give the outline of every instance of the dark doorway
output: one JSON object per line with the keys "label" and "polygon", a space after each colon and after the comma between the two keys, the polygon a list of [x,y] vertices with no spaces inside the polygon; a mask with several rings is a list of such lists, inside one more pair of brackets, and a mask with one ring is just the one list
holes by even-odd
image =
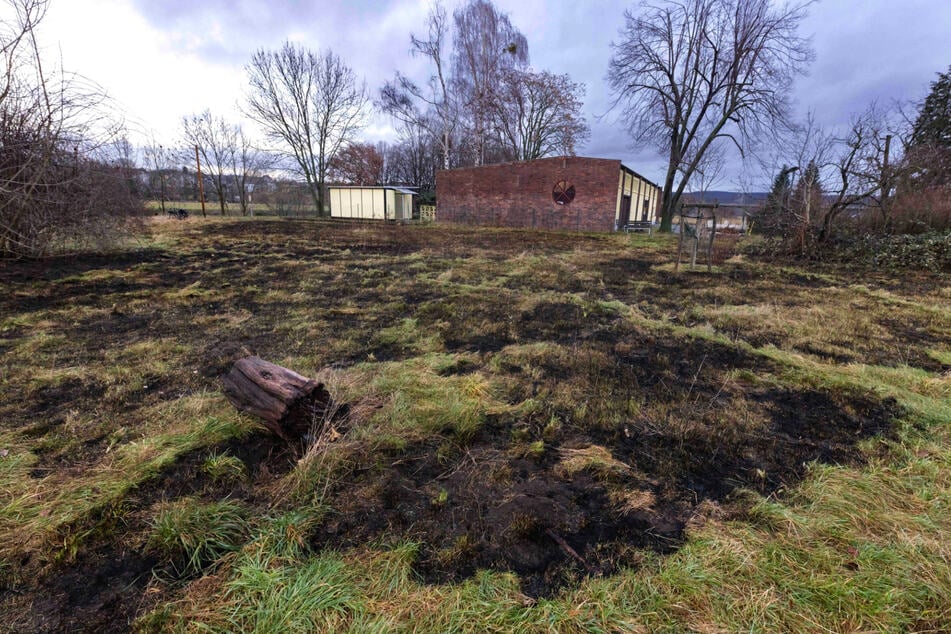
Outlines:
{"label": "dark doorway", "polygon": [[630,222],[631,202],[632,202],[631,196],[623,195],[621,201],[619,220],[619,227],[622,227],[626,225]]}

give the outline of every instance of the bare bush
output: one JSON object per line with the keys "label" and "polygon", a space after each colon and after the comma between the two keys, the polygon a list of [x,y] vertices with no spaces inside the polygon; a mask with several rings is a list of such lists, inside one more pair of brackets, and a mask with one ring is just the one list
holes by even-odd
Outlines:
{"label": "bare bush", "polygon": [[895,233],[914,234],[932,231],[951,231],[951,192],[938,186],[919,189],[908,189],[897,194],[893,205],[892,218],[892,229]]}
{"label": "bare bush", "polygon": [[106,246],[127,227],[132,209],[140,208],[136,201],[130,165],[114,152],[108,141],[118,138],[116,128],[93,127],[108,118],[100,116],[104,101],[99,90],[78,77],[57,73],[45,74],[33,30],[45,14],[48,0],[8,0],[7,5],[15,17],[0,32],[0,215],[0,257],[37,257],[56,251]]}

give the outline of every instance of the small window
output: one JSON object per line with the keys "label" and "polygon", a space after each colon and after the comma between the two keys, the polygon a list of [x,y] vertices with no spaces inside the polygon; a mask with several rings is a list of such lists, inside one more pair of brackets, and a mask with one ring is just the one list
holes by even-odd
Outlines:
{"label": "small window", "polygon": [[566,181],[560,181],[554,186],[552,196],[555,203],[559,205],[567,205],[571,203],[575,197],[575,187]]}

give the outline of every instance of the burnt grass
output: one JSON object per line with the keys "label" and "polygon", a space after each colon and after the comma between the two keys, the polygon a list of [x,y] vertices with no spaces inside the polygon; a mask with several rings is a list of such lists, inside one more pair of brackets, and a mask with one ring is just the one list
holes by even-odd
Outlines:
{"label": "burnt grass", "polygon": [[[481,568],[509,570],[519,574],[525,595],[545,597],[588,574],[609,574],[621,566],[637,566],[646,550],[663,554],[672,552],[682,543],[685,527],[715,501],[720,515],[741,519],[745,506],[732,495],[740,488],[771,496],[798,482],[810,462],[857,464],[864,460],[855,443],[875,435],[889,435],[890,421],[900,413],[896,403],[858,394],[782,388],[728,388],[715,382],[719,369],[740,368],[768,374],[773,368],[729,347],[699,342],[678,345],[650,338],[637,342],[646,353],[605,355],[612,367],[594,363],[574,346],[575,357],[546,365],[523,396],[588,375],[606,401],[625,399],[635,390],[651,394],[667,417],[661,422],[636,415],[617,425],[603,425],[606,410],[595,406],[585,421],[546,434],[545,420],[491,419],[473,439],[441,437],[378,458],[374,465],[355,471],[336,492],[331,516],[312,539],[314,548],[347,548],[371,541],[408,540],[420,543],[417,571],[429,582],[460,581]],[[613,458],[632,469],[606,475],[585,470],[568,475],[558,465],[563,454],[593,446],[606,448]],[[543,450],[512,455],[513,436],[540,440]],[[653,502],[627,508],[614,497],[620,492]],[[746,410],[749,420],[740,425],[721,412]],[[513,364],[506,369],[517,377],[523,369]],[[600,347],[596,341],[587,341],[586,350]]]}
{"label": "burnt grass", "polygon": [[[380,335],[405,320],[459,359],[443,376],[483,373],[502,387],[502,399],[513,406],[530,399],[540,405],[526,415],[489,413],[473,433],[445,430],[394,448],[367,444],[324,498],[329,510],[308,538],[313,551],[412,541],[420,545],[415,567],[420,579],[435,583],[462,581],[481,568],[514,571],[529,596],[549,596],[585,577],[640,564],[646,552],[671,553],[684,541],[686,528],[712,512],[742,521],[747,490],[774,496],[801,480],[809,463],[861,464],[860,440],[889,435],[899,407],[865,392],[816,389],[782,382],[780,367],[750,349],[764,344],[790,348],[779,329],[723,326],[719,332],[737,345],[668,334],[633,323],[617,306],[630,305],[655,323],[697,326],[690,305],[821,302],[823,292],[869,281],[861,272],[787,275],[775,267],[726,262],[716,275],[671,272],[676,245],[625,243],[615,236],[272,220],[255,222],[182,222],[173,228],[174,246],[33,262],[0,262],[0,315],[12,317],[0,333],[0,349],[12,352],[38,334],[58,336],[53,352],[41,347],[42,363],[89,368],[88,377],[45,382],[30,379],[30,372],[7,371],[0,400],[0,426],[31,446],[37,460],[33,476],[81,477],[93,471],[114,444],[138,440],[137,425],[149,408],[203,391],[215,392],[234,360],[250,353],[272,360],[305,356],[314,368],[411,359],[419,354],[415,341]],[[170,566],[145,546],[155,503],[190,496],[238,500],[258,516],[273,506],[268,487],[294,469],[297,455],[262,433],[190,451],[153,478],[134,485],[122,500],[60,529],[59,542],[73,544],[66,556],[55,548],[13,555],[0,578],[0,615],[20,631],[124,631],[135,616],[175,594],[189,580],[169,580]],[[937,372],[949,371],[926,352],[951,344],[941,329],[883,307],[881,319],[902,327],[903,362]],[[134,384],[114,386],[100,373],[119,364],[136,371],[143,359],[116,357],[117,351],[157,341],[176,343],[158,368],[149,367]],[[824,362],[891,363],[890,342],[865,342],[830,354],[827,340],[799,350]],[[243,461],[251,475],[240,483],[212,482],[199,466],[207,456],[223,450]],[[881,280],[880,287],[911,296],[934,279]],[[595,448],[612,461],[571,467],[569,459]],[[96,411],[95,423],[75,425],[75,413]]]}
{"label": "burnt grass", "polygon": [[[297,459],[295,451],[269,433],[261,431],[242,438],[236,438],[185,453],[170,467],[131,491],[120,503],[93,510],[88,517],[74,525],[63,526],[58,532],[65,543],[82,534],[82,542],[73,554],[45,571],[31,600],[31,619],[16,629],[39,631],[126,632],[135,613],[156,605],[161,593],[148,594],[145,590],[158,579],[173,588],[189,580],[170,562],[142,543],[142,537],[149,534],[151,511],[156,504],[190,496],[209,502],[225,499],[235,500],[249,507],[266,508],[270,501],[260,495],[266,485],[290,471]],[[242,480],[214,480],[201,467],[208,455],[225,454],[236,457],[245,465],[248,477]],[[18,589],[7,589],[11,594]]]}

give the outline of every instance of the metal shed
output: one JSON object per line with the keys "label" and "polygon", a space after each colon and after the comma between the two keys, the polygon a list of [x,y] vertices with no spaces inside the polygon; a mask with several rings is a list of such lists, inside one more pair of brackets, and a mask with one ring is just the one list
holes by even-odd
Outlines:
{"label": "metal shed", "polygon": [[388,186],[329,186],[329,190],[331,214],[331,218],[391,220],[412,220],[414,192],[404,188]]}

